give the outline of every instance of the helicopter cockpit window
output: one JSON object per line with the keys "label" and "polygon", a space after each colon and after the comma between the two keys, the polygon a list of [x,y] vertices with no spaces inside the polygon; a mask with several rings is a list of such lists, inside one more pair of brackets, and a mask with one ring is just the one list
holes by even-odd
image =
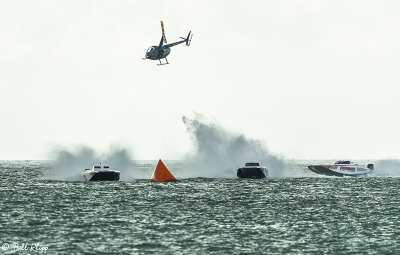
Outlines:
{"label": "helicopter cockpit window", "polygon": [[153,51],[155,47],[154,46],[150,47],[147,51],[147,53],[149,53]]}

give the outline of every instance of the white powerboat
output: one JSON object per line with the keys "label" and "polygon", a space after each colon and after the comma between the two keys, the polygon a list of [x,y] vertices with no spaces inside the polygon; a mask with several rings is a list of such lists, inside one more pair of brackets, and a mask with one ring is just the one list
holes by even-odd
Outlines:
{"label": "white powerboat", "polygon": [[360,166],[350,161],[345,161],[341,160],[343,161],[336,161],[335,164],[331,165],[312,165],[308,166],[309,169],[315,173],[330,176],[364,176],[374,170],[374,165],[372,164],[368,164],[367,167],[363,166]]}
{"label": "white powerboat", "polygon": [[92,169],[85,169],[84,172],[84,176],[87,181],[118,181],[120,178],[120,171],[113,170],[107,165],[101,163],[93,166]]}
{"label": "white powerboat", "polygon": [[262,166],[260,166],[260,164],[256,162],[249,162],[245,163],[245,166],[237,169],[237,176],[240,178],[265,178],[269,176],[269,172],[267,168]]}

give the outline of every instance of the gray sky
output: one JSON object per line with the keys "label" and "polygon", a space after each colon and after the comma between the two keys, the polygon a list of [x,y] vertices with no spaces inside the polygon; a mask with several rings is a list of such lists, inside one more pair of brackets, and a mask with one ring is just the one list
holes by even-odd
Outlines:
{"label": "gray sky", "polygon": [[[399,98],[400,36],[400,1],[197,1],[34,1],[0,0],[0,159],[43,159],[54,146],[88,145],[102,152],[113,146],[130,148],[137,159],[179,159],[193,148],[181,119],[183,115],[192,116],[195,111],[207,116],[231,132],[242,133],[251,138],[264,140],[271,152],[290,158],[400,158],[400,102]],[[168,59],[171,65],[157,66],[155,61],[141,60],[149,46],[158,44],[161,36],[160,20],[164,21],[168,43],[175,41],[192,30],[194,35],[191,47],[174,47]]]}

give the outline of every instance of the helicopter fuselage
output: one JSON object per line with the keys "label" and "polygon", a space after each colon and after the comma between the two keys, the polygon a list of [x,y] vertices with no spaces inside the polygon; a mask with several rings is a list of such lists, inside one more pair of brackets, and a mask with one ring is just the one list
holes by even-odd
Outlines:
{"label": "helicopter fuselage", "polygon": [[146,54],[146,58],[153,60],[159,60],[165,58],[170,54],[171,50],[169,47],[161,46],[163,47],[156,46],[152,46],[147,50]]}
{"label": "helicopter fuselage", "polygon": [[[177,45],[184,43],[189,47],[193,34],[191,36],[191,30],[188,34],[186,38],[182,37],[180,37],[182,40],[174,42],[174,43],[167,44],[167,40],[166,40],[163,22],[161,21],[162,34],[159,45],[157,46],[151,46],[147,51],[144,58],[142,59],[159,60],[160,64],[156,64],[158,65],[162,65],[169,64],[167,59],[166,57],[170,54],[171,50],[170,48]],[[160,59],[165,59],[166,63],[162,63]]]}

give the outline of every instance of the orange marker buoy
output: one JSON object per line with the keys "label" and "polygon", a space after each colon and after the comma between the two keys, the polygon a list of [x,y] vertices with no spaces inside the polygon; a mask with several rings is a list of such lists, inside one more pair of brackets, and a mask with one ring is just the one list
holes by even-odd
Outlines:
{"label": "orange marker buoy", "polygon": [[161,159],[160,159],[156,167],[150,180],[150,181],[159,182],[173,182],[178,180],[171,174],[171,173],[164,164]]}

